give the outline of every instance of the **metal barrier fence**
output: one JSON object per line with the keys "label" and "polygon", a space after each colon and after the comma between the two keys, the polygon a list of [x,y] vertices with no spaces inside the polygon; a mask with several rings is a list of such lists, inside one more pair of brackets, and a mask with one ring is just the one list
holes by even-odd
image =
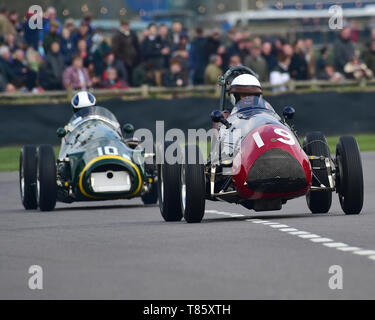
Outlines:
{"label": "metal barrier fence", "polygon": [[[191,86],[175,88],[155,87],[144,85],[138,88],[120,89],[94,89],[93,91],[98,98],[109,97],[116,97],[125,96],[131,98],[153,98],[159,95],[219,95],[221,88],[217,85],[209,85]],[[278,85],[271,85],[269,82],[262,85],[264,90],[271,94],[276,89],[283,87],[283,91],[277,93],[288,93],[308,90],[339,89],[347,87],[355,87],[359,89],[370,87],[375,85],[375,80],[369,80],[364,79],[360,80],[344,80],[336,82],[318,80],[298,81],[290,81],[286,83]],[[72,97],[74,93],[72,90],[63,90],[59,91],[47,91],[40,93],[25,92],[7,93],[0,93],[0,104],[3,102],[10,102],[19,100],[36,99],[40,100],[65,99]]]}

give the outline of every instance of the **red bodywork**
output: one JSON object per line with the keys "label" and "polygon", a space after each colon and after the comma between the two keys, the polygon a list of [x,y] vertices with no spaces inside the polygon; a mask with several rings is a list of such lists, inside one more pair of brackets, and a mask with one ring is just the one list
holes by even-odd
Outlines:
{"label": "red bodywork", "polygon": [[[268,199],[279,199],[288,200],[305,195],[311,187],[312,179],[312,172],[310,163],[307,156],[301,147],[294,134],[286,127],[282,125],[268,124],[257,128],[250,132],[242,142],[241,147],[241,151],[234,160],[233,165],[233,183],[240,197],[251,200]],[[303,169],[306,177],[306,186],[297,191],[289,192],[273,193],[257,192],[251,189],[247,184],[249,173],[252,169],[254,162],[267,151],[276,148],[281,149],[287,152],[295,158]],[[281,130],[286,131],[293,139],[282,137],[274,131]],[[258,134],[261,139],[257,144],[254,134]]]}

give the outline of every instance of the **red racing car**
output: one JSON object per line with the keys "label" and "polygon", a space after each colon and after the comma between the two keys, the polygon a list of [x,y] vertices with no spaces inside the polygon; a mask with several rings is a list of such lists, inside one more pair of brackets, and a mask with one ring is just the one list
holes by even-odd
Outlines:
{"label": "red racing car", "polygon": [[[197,223],[202,221],[205,211],[205,200],[222,201],[239,204],[255,211],[269,211],[280,210],[286,202],[302,196],[306,196],[308,206],[312,213],[328,213],[331,206],[333,191],[338,193],[341,206],[346,215],[360,214],[363,204],[363,177],[361,155],[355,138],[350,136],[341,137],[338,143],[335,157],[331,156],[325,136],[319,132],[308,133],[302,145],[293,127],[287,123],[294,117],[295,110],[290,107],[285,108],[282,120],[276,113],[267,101],[261,95],[253,97],[252,103],[243,108],[233,111],[227,119],[219,109],[211,114],[212,122],[220,124],[216,141],[211,144],[212,151],[207,163],[203,163],[201,153],[198,146],[187,146],[184,155],[195,154],[196,160],[192,162],[185,160],[175,164],[162,164],[158,166],[158,190],[161,213],[165,221],[179,221],[183,218],[189,223]],[[236,67],[229,70],[219,82],[222,86],[221,109],[226,110],[226,96],[233,79],[242,74],[253,74],[252,70],[245,67]]]}

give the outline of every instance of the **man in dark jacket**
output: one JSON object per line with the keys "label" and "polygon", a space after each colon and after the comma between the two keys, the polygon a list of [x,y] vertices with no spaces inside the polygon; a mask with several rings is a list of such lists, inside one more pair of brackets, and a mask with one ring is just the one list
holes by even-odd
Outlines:
{"label": "man in dark jacket", "polygon": [[85,40],[87,44],[87,49],[90,50],[92,45],[92,37],[93,35],[92,30],[89,24],[86,20],[83,20],[80,25],[77,32],[73,34],[73,41],[75,46],[78,47],[78,42],[81,40]]}
{"label": "man in dark jacket", "polygon": [[163,68],[169,68],[169,62],[171,54],[172,43],[170,42],[169,35],[168,27],[164,24],[160,24],[158,32],[161,45],[161,53],[163,57]]}
{"label": "man in dark jacket", "polygon": [[30,28],[29,21],[30,23],[30,18],[33,17],[33,13],[29,12],[27,12],[25,21],[23,25],[24,35],[25,40],[28,45],[32,47],[37,51],[40,43],[40,40],[43,34],[43,30],[41,29],[36,28],[34,29]]}
{"label": "man in dark jacket", "polygon": [[298,80],[307,80],[308,76],[308,68],[304,52],[304,43],[302,40],[298,40],[295,45],[294,50],[294,54],[292,55],[291,62],[289,69],[290,74],[293,79]]}
{"label": "man in dark jacket", "polygon": [[130,30],[130,26],[128,21],[122,19],[120,28],[114,35],[112,39],[112,47],[115,54],[116,58],[124,62],[127,69],[128,75],[128,80],[132,79],[132,74],[134,67],[138,64],[139,60],[139,53],[140,53],[138,40],[136,35]]}
{"label": "man in dark jacket", "polygon": [[157,34],[157,29],[156,25],[152,23],[148,27],[148,35],[144,40],[141,45],[141,51],[144,61],[153,63],[157,70],[158,69],[162,69],[163,65],[163,57],[161,52],[162,46],[161,40],[159,36]]}
{"label": "man in dark jacket", "polygon": [[221,34],[219,30],[214,30],[211,36],[207,38],[205,53],[206,57],[208,57],[208,61],[212,55],[214,55],[218,54],[218,50],[221,44]]}
{"label": "man in dark jacket", "polygon": [[52,21],[50,24],[49,28],[49,32],[44,38],[44,50],[47,55],[51,47],[52,42],[56,42],[55,41],[59,42],[61,41],[61,37],[58,33],[59,27],[59,23],[56,21]]}
{"label": "man in dark jacket", "polygon": [[52,42],[49,53],[47,55],[44,63],[41,67],[39,71],[39,81],[41,86],[46,90],[63,90],[62,78],[65,67],[64,57],[60,54],[60,43],[56,41]]}
{"label": "man in dark jacket", "polygon": [[343,72],[345,64],[346,65],[353,58],[355,50],[355,46],[351,40],[351,29],[347,27],[345,27],[341,32],[340,37],[338,40],[335,44],[334,49],[334,55],[335,69],[339,72]]}
{"label": "man in dark jacket", "polygon": [[184,73],[182,72],[182,68],[181,64],[178,59],[176,59],[172,61],[171,62],[170,70],[169,70],[163,74],[162,82],[163,86],[168,87],[179,87],[186,86],[186,82]]}
{"label": "man in dark jacket", "polygon": [[30,91],[34,88],[36,87],[36,82],[37,76],[36,72],[32,70],[29,68],[25,59],[24,53],[21,49],[17,49],[15,53],[12,65],[12,68],[15,75],[16,76],[14,82],[16,86],[16,87],[21,88],[25,87]]}
{"label": "man in dark jacket", "polygon": [[206,53],[206,48],[207,40],[203,36],[203,29],[197,27],[196,32],[196,36],[191,45],[190,57],[191,59],[191,67],[194,72],[194,76],[193,79],[194,85],[200,85],[204,83],[204,78],[205,70],[208,64],[208,57]]}

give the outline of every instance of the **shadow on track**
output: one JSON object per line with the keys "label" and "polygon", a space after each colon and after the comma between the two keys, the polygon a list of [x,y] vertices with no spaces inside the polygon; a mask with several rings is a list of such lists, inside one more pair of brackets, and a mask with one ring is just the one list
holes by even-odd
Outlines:
{"label": "shadow on track", "polygon": [[104,210],[119,209],[131,209],[144,208],[148,208],[157,207],[155,206],[146,206],[142,204],[133,204],[129,205],[112,205],[104,206],[106,205],[101,206],[97,205],[98,206],[78,207],[69,207],[57,208],[53,211],[59,212],[60,211],[86,211],[97,210],[101,210],[106,209]]}
{"label": "shadow on track", "polygon": [[204,223],[227,222],[235,222],[249,220],[256,220],[256,219],[269,221],[276,220],[292,219],[301,218],[305,219],[310,218],[314,218],[323,217],[327,218],[329,217],[344,216],[343,214],[337,213],[333,213],[331,214],[287,214],[271,215],[253,216],[233,217],[227,217],[211,218],[205,219],[201,222]]}

